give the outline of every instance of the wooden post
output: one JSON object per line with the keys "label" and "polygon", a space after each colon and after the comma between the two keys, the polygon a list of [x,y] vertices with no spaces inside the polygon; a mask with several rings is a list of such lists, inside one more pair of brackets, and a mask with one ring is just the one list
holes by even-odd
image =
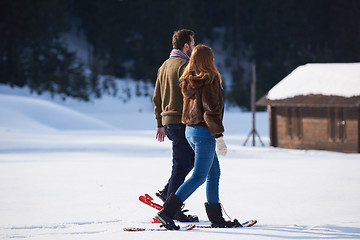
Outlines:
{"label": "wooden post", "polygon": [[263,146],[264,146],[263,142],[262,142],[260,137],[256,130],[255,123],[255,119],[256,109],[255,105],[256,97],[256,66],[254,63],[252,66],[252,75],[251,94],[251,102],[252,120],[252,129],[243,145],[245,146],[250,136],[252,135],[252,146],[255,146],[255,136],[257,135],[262,145]]}
{"label": "wooden post", "polygon": [[252,119],[252,130],[253,128],[252,135],[252,145],[255,146],[255,114],[256,110],[255,106],[256,94],[256,68],[255,64],[252,64],[252,76],[251,93],[251,101]]}

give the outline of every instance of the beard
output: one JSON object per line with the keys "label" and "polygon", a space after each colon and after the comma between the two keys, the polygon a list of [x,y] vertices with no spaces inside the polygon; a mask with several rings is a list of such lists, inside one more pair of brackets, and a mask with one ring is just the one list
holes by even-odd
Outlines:
{"label": "beard", "polygon": [[192,49],[188,49],[185,53],[190,57],[192,52]]}

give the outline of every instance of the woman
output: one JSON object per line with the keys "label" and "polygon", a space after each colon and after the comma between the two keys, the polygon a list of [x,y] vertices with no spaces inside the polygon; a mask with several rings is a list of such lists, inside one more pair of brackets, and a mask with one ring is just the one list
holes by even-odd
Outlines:
{"label": "woman", "polygon": [[180,210],[185,200],[201,185],[207,180],[206,190],[207,202],[205,205],[206,211],[212,226],[224,228],[233,227],[241,227],[238,221],[228,222],[224,220],[219,199],[219,188],[220,168],[218,159],[215,149],[216,145],[218,154],[226,156],[227,150],[223,137],[224,128],[222,123],[224,106],[224,102],[222,92],[222,83],[221,76],[214,64],[214,58],[211,48],[201,44],[194,48],[188,64],[180,80],[184,101],[182,119],[182,123],[186,124],[186,129],[185,134],[188,141],[195,153],[195,161],[194,170],[192,176],[178,188],[175,194],[171,194],[164,204],[163,209],[157,214],[156,219],[163,223],[165,227],[171,230],[178,230],[179,228],[173,221],[175,213]]}

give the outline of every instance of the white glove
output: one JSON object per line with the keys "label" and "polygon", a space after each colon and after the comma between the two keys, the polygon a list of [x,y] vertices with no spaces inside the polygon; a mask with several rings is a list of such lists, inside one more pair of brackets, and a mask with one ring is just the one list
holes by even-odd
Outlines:
{"label": "white glove", "polygon": [[225,156],[227,153],[227,147],[223,136],[216,138],[217,154],[223,156]]}

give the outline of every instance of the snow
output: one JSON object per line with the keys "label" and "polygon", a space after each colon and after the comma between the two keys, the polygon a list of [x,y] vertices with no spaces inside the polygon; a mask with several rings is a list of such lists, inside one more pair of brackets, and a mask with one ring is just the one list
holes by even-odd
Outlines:
{"label": "snow", "polygon": [[297,68],[271,89],[268,93],[267,98],[271,100],[277,100],[295,97],[301,95],[319,94],[327,96],[340,96],[347,97],[360,96],[360,63],[329,63],[323,64],[317,63],[301,65]]}
{"label": "snow", "polygon": [[[64,102],[56,97],[33,95],[28,90],[0,85],[0,194],[0,239],[22,238],[31,240],[106,239],[195,239],[350,239],[360,239],[360,174],[360,155],[321,151],[290,150],[268,147],[268,114],[264,112],[256,113],[257,130],[267,147],[242,146],[251,128],[251,114],[234,110],[225,112],[225,137],[229,150],[228,156],[220,158],[222,173],[220,187],[221,201],[230,217],[243,221],[255,218],[259,223],[252,228],[236,229],[197,229],[187,232],[124,232],[122,228],[131,226],[144,227],[157,227],[150,222],[156,211],[137,200],[140,194],[148,193],[152,195],[165,184],[170,174],[171,162],[171,143],[167,140],[162,144],[155,140],[156,123],[152,111],[151,96],[134,97],[125,103],[120,99],[107,96],[88,103],[68,99]],[[205,186],[201,186],[186,202],[186,208],[204,220],[208,220],[204,208],[205,196]]]}
{"label": "snow", "polygon": [[[34,130],[34,124],[39,131],[40,130],[51,128],[60,129],[108,129],[115,128],[110,125],[90,117],[86,115],[54,103],[48,101],[19,96],[4,95],[0,95],[0,108],[2,109],[3,115],[7,118],[1,118],[0,123],[5,126],[12,127],[24,130]],[[18,106],[22,106],[20,110]]]}

